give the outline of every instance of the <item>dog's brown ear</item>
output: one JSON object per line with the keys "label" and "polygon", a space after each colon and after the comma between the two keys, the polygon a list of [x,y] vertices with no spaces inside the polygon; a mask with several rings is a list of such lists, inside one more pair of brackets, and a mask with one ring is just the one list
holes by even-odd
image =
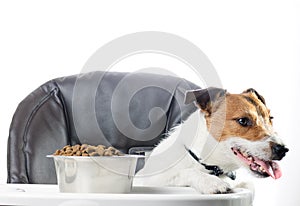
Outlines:
{"label": "dog's brown ear", "polygon": [[266,103],[264,97],[258,93],[255,89],[251,88],[250,88],[246,90],[242,93],[251,93],[255,94],[258,99],[264,104],[266,105]]}
{"label": "dog's brown ear", "polygon": [[226,90],[219,88],[214,87],[210,87],[206,89],[203,89],[187,91],[185,97],[185,104],[188,104],[194,102],[203,110],[207,111],[210,113],[211,111],[212,103],[219,99],[220,97],[224,97],[226,93]]}

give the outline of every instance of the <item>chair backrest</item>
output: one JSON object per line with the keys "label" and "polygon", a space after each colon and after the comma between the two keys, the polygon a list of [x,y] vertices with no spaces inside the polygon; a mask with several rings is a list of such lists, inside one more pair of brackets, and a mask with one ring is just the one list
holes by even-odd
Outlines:
{"label": "chair backrest", "polygon": [[66,145],[85,144],[96,145],[100,144],[113,146],[126,154],[131,148],[138,147],[155,146],[171,128],[185,119],[197,109],[193,104],[184,105],[184,95],[186,90],[199,88],[200,87],[181,78],[154,74],[138,73],[91,72],[89,73],[58,78],[45,83],[31,93],[18,105],[10,127],[8,143],[8,159],[7,163],[8,175],[7,183],[57,183],[53,161],[45,156]]}

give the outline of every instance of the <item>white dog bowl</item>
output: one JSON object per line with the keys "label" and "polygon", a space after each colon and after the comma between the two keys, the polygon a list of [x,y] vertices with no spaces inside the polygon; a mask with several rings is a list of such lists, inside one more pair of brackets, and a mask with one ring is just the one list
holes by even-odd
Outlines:
{"label": "white dog bowl", "polygon": [[93,157],[71,156],[57,156],[49,155],[48,157],[54,158],[54,160],[59,188],[59,192],[78,193],[127,193],[131,192],[133,177],[135,173],[136,166],[137,160],[139,156],[135,155],[115,156],[101,156]]}

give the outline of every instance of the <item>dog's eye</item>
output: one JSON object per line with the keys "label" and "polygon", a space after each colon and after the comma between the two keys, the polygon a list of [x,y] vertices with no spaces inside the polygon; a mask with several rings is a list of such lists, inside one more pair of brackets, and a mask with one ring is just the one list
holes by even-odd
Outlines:
{"label": "dog's eye", "polygon": [[249,118],[245,117],[241,118],[236,119],[236,120],[240,125],[244,127],[251,126],[252,126],[252,122]]}

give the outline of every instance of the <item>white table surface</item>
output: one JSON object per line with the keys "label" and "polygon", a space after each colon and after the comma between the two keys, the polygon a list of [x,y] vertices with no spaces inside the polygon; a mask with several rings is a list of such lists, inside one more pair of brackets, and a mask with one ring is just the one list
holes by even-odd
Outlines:
{"label": "white table surface", "polygon": [[252,206],[252,195],[250,191],[242,189],[238,189],[235,193],[230,194],[210,195],[203,195],[199,194],[191,188],[175,187],[134,187],[132,192],[129,194],[114,194],[84,193],[60,193],[57,185],[25,184],[5,184],[0,186],[0,205],[21,205],[56,206],[54,205],[63,206],[77,206],[81,205],[88,206],[118,206],[116,205],[125,206],[158,206],[162,205],[175,206],[179,205],[188,206],[248,206]]}

